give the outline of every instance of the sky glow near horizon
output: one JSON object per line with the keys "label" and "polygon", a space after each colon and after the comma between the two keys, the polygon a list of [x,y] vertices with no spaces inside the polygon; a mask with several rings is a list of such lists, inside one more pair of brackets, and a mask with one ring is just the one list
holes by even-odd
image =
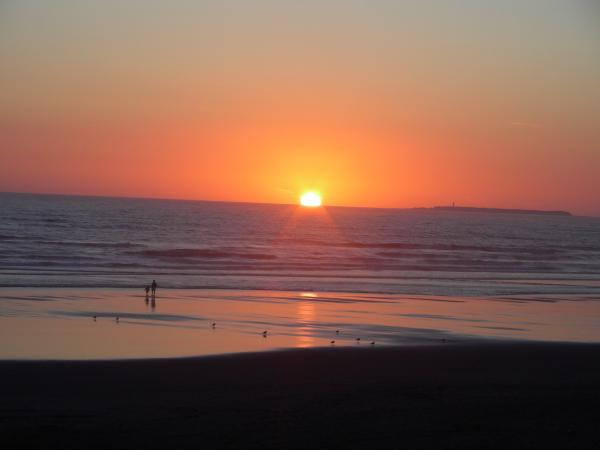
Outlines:
{"label": "sky glow near horizon", "polygon": [[587,0],[427,1],[356,0],[258,1],[21,1],[0,3],[0,191],[17,191],[293,203],[305,190],[316,189],[326,196],[327,204],[382,207],[409,207],[441,204],[569,210],[579,214],[600,214],[600,7]]}

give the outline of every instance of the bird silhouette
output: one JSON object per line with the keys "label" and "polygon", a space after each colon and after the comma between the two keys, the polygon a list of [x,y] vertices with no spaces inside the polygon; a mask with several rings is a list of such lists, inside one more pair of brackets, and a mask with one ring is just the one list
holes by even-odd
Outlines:
{"label": "bird silhouette", "polygon": [[335,344],[335,340],[331,340],[330,343],[331,344]]}

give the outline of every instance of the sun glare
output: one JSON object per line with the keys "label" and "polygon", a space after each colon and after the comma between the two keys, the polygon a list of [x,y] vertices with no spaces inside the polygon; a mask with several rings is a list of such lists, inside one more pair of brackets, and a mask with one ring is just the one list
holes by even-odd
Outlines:
{"label": "sun glare", "polygon": [[321,206],[321,199],[320,195],[314,192],[310,191],[310,192],[303,193],[300,198],[300,204],[305,207],[316,207]]}

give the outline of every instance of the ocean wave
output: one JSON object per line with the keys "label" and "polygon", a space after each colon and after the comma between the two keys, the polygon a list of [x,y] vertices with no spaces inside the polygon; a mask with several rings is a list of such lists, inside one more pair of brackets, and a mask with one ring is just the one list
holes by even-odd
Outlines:
{"label": "ocean wave", "polygon": [[83,241],[67,241],[44,241],[45,244],[65,246],[76,247],[82,247],[105,248],[125,248],[140,247],[144,247],[144,244],[128,242],[105,242]]}
{"label": "ocean wave", "polygon": [[261,260],[271,260],[276,259],[276,256],[263,253],[250,253],[208,249],[179,248],[177,249],[155,250],[146,250],[135,253],[139,255],[162,258],[203,258],[214,259],[229,258],[238,259]]}
{"label": "ocean wave", "polygon": [[[445,251],[474,251],[494,253],[527,253],[545,255],[550,255],[571,249],[552,246],[538,247],[498,246],[480,245],[438,244],[440,243],[423,244],[400,242],[367,242],[349,241],[335,242],[306,239],[287,239],[276,241],[280,244],[286,244],[307,245],[319,247],[333,247],[355,249],[378,249],[401,250],[422,250]],[[590,250],[597,250],[593,248]]]}
{"label": "ocean wave", "polygon": [[39,236],[31,235],[10,235],[0,234],[0,241],[26,241],[29,243],[37,245],[43,245],[67,247],[77,247],[100,248],[126,248],[145,247],[145,245],[141,243],[127,242],[111,242],[89,241],[61,240],[49,240]]}

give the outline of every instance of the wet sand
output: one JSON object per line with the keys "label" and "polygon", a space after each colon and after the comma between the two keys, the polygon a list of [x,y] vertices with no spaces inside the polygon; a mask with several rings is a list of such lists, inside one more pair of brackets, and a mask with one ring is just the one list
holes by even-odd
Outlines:
{"label": "wet sand", "polygon": [[367,449],[372,448],[455,449],[588,449],[600,447],[598,428],[600,405],[600,345],[511,343],[507,344],[450,344],[434,346],[310,349],[179,359],[115,361],[0,361],[0,448],[91,449],[192,448],[222,449],[299,449],[318,448]]}
{"label": "wet sand", "polygon": [[[600,343],[600,327],[599,300],[592,294],[568,297],[558,295],[553,297],[470,298],[377,294],[273,291],[198,290],[164,290],[154,299],[146,299],[140,290],[102,289],[49,289],[23,288],[3,290],[0,294],[0,359],[110,359],[187,357],[246,352],[257,352],[304,347],[328,347],[334,338],[336,347],[355,346],[357,336],[364,342],[376,341],[377,345],[433,345],[443,340],[455,344],[497,340]],[[263,338],[263,330],[268,330],[268,338]]]}

